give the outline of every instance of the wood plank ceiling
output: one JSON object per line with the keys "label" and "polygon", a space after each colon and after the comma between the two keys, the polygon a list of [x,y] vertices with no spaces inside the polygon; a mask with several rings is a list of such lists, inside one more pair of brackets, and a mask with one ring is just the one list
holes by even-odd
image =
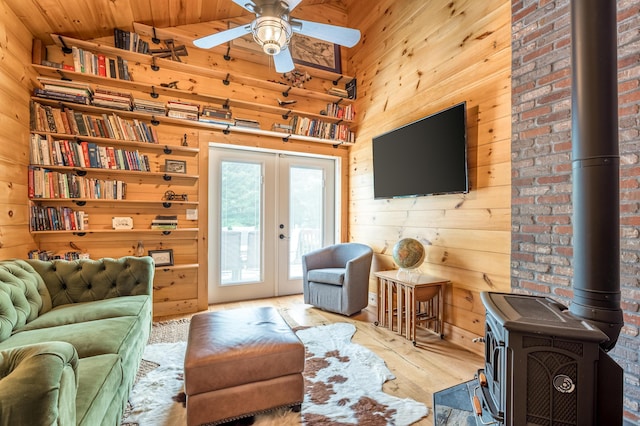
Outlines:
{"label": "wood plank ceiling", "polygon": [[[49,34],[54,33],[87,40],[112,35],[115,27],[133,32],[133,22],[138,22],[159,28],[163,28],[232,18],[250,14],[245,10],[229,0],[61,0],[4,0],[32,33],[46,43],[52,43]],[[314,5],[323,5],[346,13],[349,4],[356,0],[304,0],[295,12],[300,12],[304,7]]]}

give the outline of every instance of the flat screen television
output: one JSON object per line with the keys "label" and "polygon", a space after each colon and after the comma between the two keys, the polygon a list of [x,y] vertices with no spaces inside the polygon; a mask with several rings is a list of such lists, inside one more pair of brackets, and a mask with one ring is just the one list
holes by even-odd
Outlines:
{"label": "flat screen television", "polygon": [[374,199],[380,199],[458,193],[467,193],[469,189],[467,158],[466,101],[454,106],[423,118],[373,138],[373,159]]}

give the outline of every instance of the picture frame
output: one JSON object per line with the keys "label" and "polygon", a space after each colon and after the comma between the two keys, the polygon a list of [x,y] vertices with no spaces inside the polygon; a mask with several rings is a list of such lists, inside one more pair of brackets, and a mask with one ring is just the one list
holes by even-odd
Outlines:
{"label": "picture frame", "polygon": [[155,266],[174,266],[173,249],[163,249],[161,250],[149,250],[148,253],[150,257],[154,260]]}
{"label": "picture frame", "polygon": [[179,173],[186,174],[187,170],[186,169],[186,161],[182,160],[166,159],[165,162],[165,172],[174,173]]}
{"label": "picture frame", "polygon": [[290,41],[290,47],[294,64],[298,64],[327,71],[338,74],[342,74],[341,63],[341,53],[339,45],[300,34],[296,34]]}

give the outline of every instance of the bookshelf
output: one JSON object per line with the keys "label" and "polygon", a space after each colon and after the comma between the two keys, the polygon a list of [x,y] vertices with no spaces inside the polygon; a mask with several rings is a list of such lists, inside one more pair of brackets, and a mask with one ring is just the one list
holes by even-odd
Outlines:
{"label": "bookshelf", "polygon": [[[270,104],[263,102],[256,102],[199,91],[184,90],[148,83],[110,78],[92,74],[34,64],[35,70],[43,77],[68,79],[74,81],[80,81],[96,85],[111,85],[127,90],[142,92],[153,97],[162,96],[218,105],[227,108],[236,108],[276,116],[286,121],[295,116],[306,117],[315,121],[342,125],[346,128],[354,125],[353,119],[348,119],[338,116],[333,116],[337,105],[341,108],[353,108],[354,100],[274,82],[236,73],[227,72],[160,58],[155,58],[149,55],[119,49],[102,43],[89,42],[53,34],[52,39],[61,47],[79,47],[93,53],[99,52],[113,56],[119,56],[138,64],[165,68],[172,71],[218,79],[228,86],[235,84],[244,88],[257,88],[270,91]],[[302,98],[327,101],[322,114],[293,107],[275,105],[271,104],[281,96],[287,99],[291,94]],[[340,140],[302,135],[305,139],[289,138],[291,140],[325,143],[333,145],[353,145],[355,135],[349,140]],[[266,131],[261,136],[276,137],[283,137],[282,133],[274,135],[265,129],[253,129]],[[229,130],[224,126],[213,126],[214,130]],[[230,87],[231,94],[239,92]]]}

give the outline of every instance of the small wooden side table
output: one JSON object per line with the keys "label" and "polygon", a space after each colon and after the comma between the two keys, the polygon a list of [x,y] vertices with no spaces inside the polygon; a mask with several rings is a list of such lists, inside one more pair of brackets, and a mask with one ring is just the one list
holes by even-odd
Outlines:
{"label": "small wooden side table", "polygon": [[376,324],[397,332],[413,342],[414,347],[417,343],[416,338],[416,329],[418,325],[443,337],[444,305],[444,287],[450,281],[428,275],[397,270],[375,272],[374,274],[378,279],[378,320]]}

